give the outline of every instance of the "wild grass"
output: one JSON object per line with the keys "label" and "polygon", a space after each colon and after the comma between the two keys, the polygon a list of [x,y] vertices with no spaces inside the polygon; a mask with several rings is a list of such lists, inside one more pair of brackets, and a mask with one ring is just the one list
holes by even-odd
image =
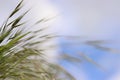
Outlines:
{"label": "wild grass", "polygon": [[[44,50],[45,49],[39,48],[37,47],[41,45],[40,44],[47,42],[49,39],[53,38],[50,34],[44,35],[35,35],[38,33],[40,34],[41,31],[44,32],[44,29],[42,29],[34,31],[27,31],[24,26],[27,22],[21,22],[21,21],[25,15],[29,12],[29,10],[25,12],[13,20],[11,22],[11,18],[15,15],[17,15],[23,6],[23,0],[22,0],[11,13],[3,24],[0,28],[0,80],[75,80],[75,78],[68,73],[63,67],[57,64],[51,63],[45,59]],[[36,24],[40,23],[42,21],[36,21]],[[41,39],[42,38],[44,39]],[[38,40],[35,40],[36,39]],[[36,58],[37,57],[39,58]]]}

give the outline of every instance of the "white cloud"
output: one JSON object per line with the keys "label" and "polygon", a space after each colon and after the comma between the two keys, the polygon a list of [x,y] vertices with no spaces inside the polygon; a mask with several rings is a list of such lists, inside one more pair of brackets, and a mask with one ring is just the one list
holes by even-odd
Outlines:
{"label": "white cloud", "polygon": [[[61,15],[63,15],[62,26],[66,27],[68,30],[65,30],[69,32],[69,31],[73,31],[75,30],[76,32],[75,34],[77,35],[81,34],[86,35],[92,38],[110,38],[114,36],[120,32],[116,30],[119,30],[120,20],[120,14],[119,16],[120,12],[119,10],[120,6],[120,1],[118,0],[53,0],[53,2],[56,1],[56,3],[60,9],[61,11]],[[75,29],[76,27],[77,29],[76,31]],[[66,31],[64,30],[62,30],[64,31]],[[71,34],[73,34],[72,32]]]}

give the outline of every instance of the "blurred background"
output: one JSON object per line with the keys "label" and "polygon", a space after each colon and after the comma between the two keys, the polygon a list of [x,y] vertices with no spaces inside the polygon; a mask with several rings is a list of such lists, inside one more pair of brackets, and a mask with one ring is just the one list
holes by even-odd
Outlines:
{"label": "blurred background", "polygon": [[[47,33],[52,33],[61,36],[49,43],[53,43],[57,45],[57,47],[53,50],[46,52],[46,53],[50,58],[51,61],[56,62],[56,61],[60,64],[65,67],[67,71],[71,73],[73,76],[77,78],[77,80],[120,80],[120,53],[119,49],[120,49],[119,43],[120,38],[119,33],[120,35],[119,29],[120,31],[120,9],[119,11],[120,5],[120,1],[118,0],[25,0],[25,6],[23,10],[23,11],[29,9],[27,8],[32,8],[32,9],[28,15],[23,19],[26,20],[30,20],[30,24],[36,20],[42,18],[47,18],[50,20],[45,23],[41,24],[41,26],[50,26],[49,31],[48,29]],[[4,21],[20,0],[3,0],[1,1],[0,2],[0,23],[1,25],[3,20]],[[80,58],[81,62],[77,63],[78,64],[73,64],[63,60],[59,62],[59,54],[68,54],[75,57]],[[35,28],[33,29],[37,29],[39,28]],[[80,55],[82,56],[78,56],[78,54]]]}

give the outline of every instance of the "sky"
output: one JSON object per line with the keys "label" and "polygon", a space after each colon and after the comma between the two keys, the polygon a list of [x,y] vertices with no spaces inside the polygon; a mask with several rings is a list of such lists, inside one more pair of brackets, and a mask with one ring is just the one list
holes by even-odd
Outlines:
{"label": "sky", "polygon": [[[120,23],[119,24],[120,18],[120,14],[119,16],[120,10],[119,12],[120,4],[119,6],[120,1],[118,0],[51,0],[59,9],[63,18],[60,26],[64,27],[68,26],[67,27],[67,30],[66,29],[66,28],[63,28],[63,31],[66,31],[65,34],[64,32],[61,34],[71,35],[75,35],[82,36],[88,39],[96,40],[104,40],[108,41],[108,43],[103,45],[110,47],[115,48],[119,50],[119,41],[120,37],[117,35],[119,35]],[[68,48],[69,47],[65,47],[65,45],[60,45],[63,47],[63,51],[70,53],[71,52],[81,51],[85,53],[91,58],[101,65],[104,69],[105,67],[105,71],[104,71],[89,63],[85,61],[84,60],[82,64],[81,62],[82,69],[81,67],[77,68],[78,70],[79,71],[75,70],[74,73],[76,72],[77,73],[77,77],[75,73],[74,75],[79,79],[77,80],[120,80],[120,65],[119,61],[120,57],[119,53],[117,51],[117,54],[114,54],[110,52],[102,51],[92,47],[88,47],[88,45],[83,47],[83,45],[75,46],[73,49],[73,46]],[[64,40],[65,41],[62,41],[67,43],[68,41]],[[74,40],[70,41],[73,42]],[[65,63],[64,65],[66,65]],[[82,72],[82,76],[81,74]],[[59,24],[58,25],[59,27]]]}
{"label": "sky", "polygon": [[[61,66],[62,65],[78,79],[76,80],[120,80],[120,55],[118,52],[114,53],[107,51],[99,50],[92,46],[84,44],[80,44],[69,46],[65,45],[65,43],[69,43],[69,44],[77,42],[81,42],[81,40],[106,40],[106,43],[102,46],[114,48],[118,51],[120,48],[119,43],[120,45],[119,39],[120,41],[119,33],[120,35],[119,29],[120,31],[120,9],[119,11],[120,5],[119,6],[120,2],[119,0],[31,0],[27,0],[25,1],[26,5],[23,11],[32,6],[34,6],[33,9],[29,15],[25,18],[25,20],[32,19],[32,21],[36,20],[40,18],[49,17],[53,17],[54,19],[46,24],[44,25],[48,25],[52,26],[51,30],[49,31],[55,32],[60,35],[71,36],[78,36],[82,37],[78,40],[79,39],[60,38],[57,42],[59,45],[59,49],[64,52],[69,53],[72,55],[77,55],[74,53],[82,52],[88,56],[92,59],[97,63],[101,65],[104,70],[92,64],[85,60],[80,57],[82,61],[79,65],[80,66],[76,67],[69,63],[63,62],[61,62]],[[5,16],[9,15],[19,1],[20,0],[3,0],[1,1],[0,2],[0,13],[1,18],[0,19],[0,25],[4,19],[8,17]],[[56,57],[55,53],[54,55],[53,53],[54,58]]]}

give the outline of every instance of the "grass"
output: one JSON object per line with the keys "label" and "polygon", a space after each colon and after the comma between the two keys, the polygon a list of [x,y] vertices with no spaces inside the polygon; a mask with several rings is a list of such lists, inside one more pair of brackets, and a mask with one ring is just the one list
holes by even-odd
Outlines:
{"label": "grass", "polygon": [[[34,31],[27,31],[24,26],[27,22],[21,22],[21,21],[25,15],[29,12],[29,10],[25,12],[18,17],[11,21],[11,18],[15,15],[17,15],[23,6],[23,0],[22,0],[11,13],[3,24],[0,28],[0,80],[74,80],[76,79],[61,66],[60,65],[48,62],[45,55],[44,54],[44,49],[41,48],[41,49],[37,47],[44,43],[53,38],[51,35],[52,34],[42,35],[35,35],[38,33],[44,32],[44,29],[42,29]],[[36,25],[42,21],[36,21]],[[40,57],[38,58],[35,57]],[[38,40],[35,40],[36,39]]]}

